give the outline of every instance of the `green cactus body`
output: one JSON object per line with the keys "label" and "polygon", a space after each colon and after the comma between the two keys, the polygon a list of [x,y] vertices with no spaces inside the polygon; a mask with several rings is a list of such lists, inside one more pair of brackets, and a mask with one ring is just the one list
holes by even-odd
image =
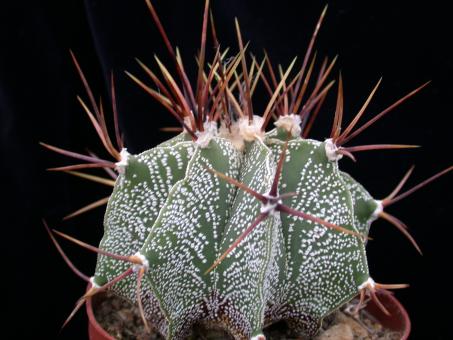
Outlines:
{"label": "green cactus body", "polygon": [[[275,249],[279,246],[280,220],[278,215],[272,215],[257,226],[225,260],[221,262],[217,268],[219,275],[218,289],[221,295],[227,297],[233,308],[239,312],[240,317],[246,319],[247,331],[243,336],[254,336],[262,333],[264,318],[264,313],[271,290],[275,285],[278,276],[278,267],[275,262],[280,249]],[[258,192],[269,192],[276,166],[271,151],[262,141],[252,142],[246,142],[244,156],[244,160],[239,181]],[[231,217],[225,229],[221,246],[218,256],[225,252],[228,248],[250,225],[260,213],[261,203],[253,197],[241,190],[238,190],[233,206]]]}
{"label": "green cactus body", "polygon": [[375,200],[361,184],[355,180],[347,173],[341,172],[341,176],[346,184],[347,188],[351,194],[354,206],[354,215],[355,225],[358,231],[364,235],[368,235],[371,224],[375,219],[376,221],[378,211],[382,208],[379,201]]}
{"label": "green cactus body", "polygon": [[197,148],[187,167],[185,177],[173,187],[164,206],[161,210],[148,238],[140,251],[148,259],[150,266],[147,276],[161,303],[162,310],[169,321],[169,337],[175,337],[179,334],[186,334],[190,325],[204,316],[204,309],[209,309],[209,299],[215,291],[215,273],[208,275],[203,274],[215,260],[220,244],[223,231],[235,196],[236,188],[222,181],[208,172],[207,167],[217,168],[235,178],[239,175],[241,160],[241,154],[227,141],[219,138],[211,140],[207,148]]}
{"label": "green cactus body", "polygon": [[[357,295],[359,288],[369,277],[364,244],[360,238],[329,229],[319,224],[277,212],[270,213],[211,273],[204,273],[212,264],[244,231],[266,207],[252,196],[209,172],[211,168],[233,178],[263,195],[269,192],[284,143],[284,134],[274,130],[261,139],[245,143],[244,150],[238,150],[228,139],[214,137],[204,146],[186,140],[184,134],[137,156],[128,156],[124,172],[119,177],[108,205],[104,221],[105,231],[100,248],[116,254],[125,255],[142,254],[146,259],[149,267],[142,285],[142,301],[147,318],[155,324],[162,333],[173,339],[185,338],[194,324],[216,325],[226,330],[239,339],[258,336],[266,324],[285,319],[296,331],[308,334],[315,334],[323,318]],[[296,196],[285,199],[285,204],[354,231],[368,231],[363,224],[371,218],[364,215],[370,211],[363,208],[371,198],[351,177],[339,171],[337,161],[328,160],[323,142],[298,138],[289,140],[279,186],[279,193],[297,192]],[[100,255],[93,282],[100,286],[125,271],[131,265]],[[115,292],[133,302],[136,298],[136,274],[112,286]],[[355,220],[360,221],[361,228],[357,227]]]}
{"label": "green cactus body", "polygon": [[[164,144],[135,156],[128,156],[127,170],[118,177],[116,184],[107,206],[104,221],[104,235],[99,247],[108,250],[117,254],[126,256],[139,251],[150,232],[160,210],[164,204],[173,185],[183,177],[189,160],[194,152],[194,148],[191,142],[184,142],[185,135],[176,137]],[[98,260],[94,276],[92,280],[95,285],[100,286],[113,279],[128,268],[129,264],[100,255]],[[142,299],[144,307],[152,322],[165,328],[159,308],[159,304],[150,288],[149,283],[145,280],[142,285]],[[115,293],[131,301],[136,300],[136,277],[132,276],[124,279],[113,287]]]}
{"label": "green cactus body", "polygon": [[[338,308],[357,294],[359,286],[368,279],[369,275],[363,242],[356,237],[342,234],[306,220],[284,214],[281,217],[288,267],[287,277],[283,286],[285,291],[284,308],[280,307],[281,315],[276,319],[287,319],[297,328],[311,334],[316,332],[323,317]],[[351,195],[344,183],[338,170],[337,162],[327,160],[324,143],[297,138],[289,142],[286,160],[284,165],[280,183],[280,191],[295,191],[298,195],[286,200],[287,205],[356,232]],[[273,144],[274,153],[278,156],[281,142]]]}

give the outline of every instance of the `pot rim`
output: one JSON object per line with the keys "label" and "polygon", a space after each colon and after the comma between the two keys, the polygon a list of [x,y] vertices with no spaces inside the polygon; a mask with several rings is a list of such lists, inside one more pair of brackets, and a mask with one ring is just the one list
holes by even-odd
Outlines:
{"label": "pot rim", "polygon": [[400,301],[396,298],[392,291],[384,290],[378,290],[376,293],[383,304],[387,307],[393,305],[393,311],[397,313],[389,315],[391,316],[386,315],[378,308],[374,302],[370,301],[369,306],[376,310],[377,308],[378,313],[370,312],[381,324],[391,329],[395,329],[395,327],[388,327],[388,323],[399,323],[403,327],[396,329],[402,333],[401,340],[407,340],[411,332],[411,321],[409,315],[407,311]]}
{"label": "pot rim", "polygon": [[[88,318],[89,323],[88,328],[89,326],[89,336],[90,340],[115,340],[115,338],[108,333],[105,329],[103,329],[96,319],[93,310],[92,299],[91,297],[87,299],[86,304],[86,310]],[[88,290],[93,286],[89,282],[87,290],[88,288]],[[94,337],[94,333],[95,334],[99,335],[96,337]]]}

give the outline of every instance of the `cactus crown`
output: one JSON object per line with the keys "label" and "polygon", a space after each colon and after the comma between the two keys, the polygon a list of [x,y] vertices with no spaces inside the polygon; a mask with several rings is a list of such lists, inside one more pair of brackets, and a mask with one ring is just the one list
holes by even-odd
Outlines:
{"label": "cactus crown", "polygon": [[[139,305],[145,325],[150,322],[169,338],[184,338],[195,324],[223,328],[236,338],[260,338],[266,325],[283,319],[296,332],[311,335],[316,333],[324,317],[358,295],[362,304],[367,295],[376,298],[376,289],[402,288],[407,285],[380,285],[370,277],[365,248],[371,223],[379,217],[392,223],[420,250],[402,222],[383,210],[453,168],[448,168],[406,192],[399,193],[413,169],[408,172],[392,193],[383,200],[375,200],[360,183],[339,168],[339,161],[344,156],[354,159],[358,151],[415,147],[410,145],[387,145],[344,146],[353,138],[426,85],[420,86],[358,128],[357,124],[378,87],[380,80],[353,120],[343,130],[343,81],[339,75],[337,101],[330,137],[324,141],[309,139],[309,132],[333,83],[326,83],[335,61],[323,61],[317,79],[311,80],[316,58],[312,54],[313,45],[326,11],[321,14],[300,69],[293,76],[296,59],[283,71],[276,75],[267,55],[260,63],[253,56],[250,64],[237,20],[236,25],[240,53],[227,60],[227,52],[220,49],[207,0],[205,5],[196,86],[190,84],[178,51],[173,48],[151,2],[145,1],[175,63],[178,81],[156,57],[162,78],[140,61],[140,65],[156,87],[150,87],[132,73],[127,75],[155,99],[178,120],[183,129],[177,136],[151,149],[136,155],[128,154],[118,128],[113,76],[111,80],[115,131],[114,142],[109,136],[102,106],[98,106],[76,59],[72,56],[87,91],[90,105],[79,99],[107,151],[116,161],[108,161],[92,155],[79,154],[45,144],[50,149],[85,162],[54,169],[114,187],[111,195],[73,213],[68,218],[105,204],[104,235],[98,247],[93,247],[60,232],[55,233],[99,254],[94,276],[89,277],[78,271],[64,253],[51,232],[49,234],[66,261],[81,278],[92,283],[92,288],[82,298],[68,320],[94,294],[108,289]],[[262,115],[255,114],[252,99],[256,86],[261,80],[271,98]],[[214,59],[206,65],[205,50],[209,20],[216,51]],[[113,178],[109,179],[77,171],[89,168],[104,168]],[[273,118],[275,129],[267,129]]]}

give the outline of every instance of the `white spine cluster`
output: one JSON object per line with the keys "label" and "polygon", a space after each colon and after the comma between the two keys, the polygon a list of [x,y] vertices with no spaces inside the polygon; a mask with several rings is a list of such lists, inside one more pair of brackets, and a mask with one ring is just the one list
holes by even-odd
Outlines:
{"label": "white spine cluster", "polygon": [[359,285],[358,289],[360,290],[367,289],[374,289],[376,285],[375,281],[370,277],[367,280],[360,285]]}
{"label": "white spine cluster", "polygon": [[97,289],[101,287],[102,286],[100,286],[95,282],[95,278],[94,276],[90,278],[90,282],[92,286],[92,287]]}
{"label": "white spine cluster", "polygon": [[383,202],[379,200],[375,200],[377,206],[375,210],[372,215],[373,218],[376,219],[377,219],[382,212],[383,212],[384,208],[382,203]]}
{"label": "white spine cluster", "polygon": [[276,209],[275,209],[278,205],[283,203],[282,200],[275,196],[271,195],[268,193],[264,194],[264,196],[269,200],[265,203],[263,203],[260,209],[260,213],[264,213],[263,214],[267,213],[274,214],[276,213]]}
{"label": "white spine cluster", "polygon": [[120,156],[121,158],[119,162],[115,163],[116,169],[118,173],[122,174],[124,173],[126,168],[128,165],[128,159],[130,155],[126,148],[123,148],[120,153]]}
{"label": "white spine cluster", "polygon": [[237,150],[243,151],[244,147],[244,141],[250,142],[255,140],[264,138],[264,133],[261,129],[263,122],[263,118],[259,116],[254,115],[251,123],[247,117],[242,117],[237,121],[233,122],[229,128],[222,122],[222,123],[219,129],[218,136],[230,140]]}
{"label": "white spine cluster", "polygon": [[275,202],[268,202],[264,204],[263,203],[260,209],[260,213],[264,214],[271,213],[271,214],[275,212],[275,208],[277,207],[277,203]]}
{"label": "white spine cluster", "polygon": [[239,126],[237,122],[235,122],[228,128],[223,121],[219,129],[219,137],[221,137],[230,140],[236,149],[242,151],[244,148],[244,142],[242,138],[239,133]]}
{"label": "white spine cluster", "polygon": [[276,122],[273,124],[278,128],[279,128],[283,129],[287,131],[291,134],[292,137],[296,137],[300,136],[301,132],[301,119],[299,115],[294,114],[290,114],[288,115],[280,116]]}
{"label": "white spine cluster", "polygon": [[197,133],[197,139],[196,144],[202,148],[206,148],[209,144],[210,140],[214,137],[218,135],[217,123],[213,121],[205,121],[203,125],[204,131],[200,132]]}
{"label": "white spine cluster", "polygon": [[325,140],[325,147],[326,155],[329,161],[336,161],[340,160],[343,156],[343,155],[338,153],[338,148],[335,144],[331,138]]}
{"label": "white spine cluster", "polygon": [[142,263],[140,264],[134,264],[132,268],[134,272],[138,272],[141,268],[144,268],[146,272],[147,271],[149,267],[149,262],[144,255],[139,252],[138,252],[134,254],[134,256],[140,259]]}
{"label": "white spine cluster", "polygon": [[244,141],[248,141],[250,142],[256,139],[262,139],[264,136],[264,132],[261,128],[263,123],[263,117],[254,115],[252,121],[249,121],[248,117],[244,117],[239,119],[238,123],[240,136],[242,137]]}

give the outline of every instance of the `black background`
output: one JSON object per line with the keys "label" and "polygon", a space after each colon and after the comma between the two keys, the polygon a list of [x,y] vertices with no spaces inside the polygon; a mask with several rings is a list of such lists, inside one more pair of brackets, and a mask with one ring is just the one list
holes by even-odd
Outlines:
{"label": "black background", "polygon": [[[92,201],[108,194],[108,189],[62,174],[45,172],[46,167],[70,164],[69,160],[40,148],[38,142],[43,141],[76,151],[84,151],[87,146],[106,157],[92,127],[76,100],[77,93],[86,96],[69,56],[69,48],[76,54],[97,96],[107,97],[108,74],[112,69],[117,77],[121,126],[130,152],[139,152],[169,137],[159,127],[176,125],[169,115],[123,75],[125,69],[144,78],[133,57],[138,57],[156,70],[152,57],[155,52],[170,65],[162,42],[142,0],[118,1],[64,1],[19,2],[2,1],[0,7],[0,88],[2,196],[6,203],[1,209],[4,216],[1,237],[3,296],[6,300],[9,327],[19,339],[31,336],[38,338],[85,339],[86,323],[83,311],[58,335],[60,326],[85,288],[83,283],[69,271],[50,242],[40,221],[44,217],[52,226],[93,244],[102,237],[102,208],[69,222],[60,222],[64,215]],[[378,199],[388,194],[410,165],[417,164],[411,183],[415,183],[452,164],[451,115],[453,60],[451,45],[451,19],[440,1],[408,2],[329,1],[329,9],[316,46],[319,55],[340,56],[333,75],[341,69],[344,79],[347,120],[352,118],[379,77],[383,75],[383,83],[365,116],[370,117],[425,81],[432,80],[431,85],[353,141],[351,145],[370,143],[400,143],[421,144],[423,148],[410,151],[381,151],[358,155],[358,163],[343,160],[340,165],[363,183]],[[383,221],[374,223],[369,248],[370,270],[376,281],[386,283],[410,283],[412,287],[396,294],[407,308],[413,322],[413,339],[442,339],[453,338],[449,323],[452,298],[450,279],[451,259],[451,177],[447,176],[388,210],[408,223],[425,254],[421,258],[400,233]],[[259,57],[266,48],[273,61],[287,65],[294,55],[303,56],[316,21],[325,3],[321,1],[268,1],[214,0],[213,6],[219,37],[223,45],[236,49],[233,18],[239,17],[245,40],[252,41],[251,50]],[[191,75],[195,74],[194,56],[199,46],[203,1],[156,1],[155,5],[173,43],[181,48],[186,67]],[[91,274],[95,263],[94,255],[62,241],[69,255],[84,272]],[[323,139],[329,134],[332,117],[333,93],[315,126],[313,137]],[[257,112],[264,104],[268,96],[257,94]]]}

